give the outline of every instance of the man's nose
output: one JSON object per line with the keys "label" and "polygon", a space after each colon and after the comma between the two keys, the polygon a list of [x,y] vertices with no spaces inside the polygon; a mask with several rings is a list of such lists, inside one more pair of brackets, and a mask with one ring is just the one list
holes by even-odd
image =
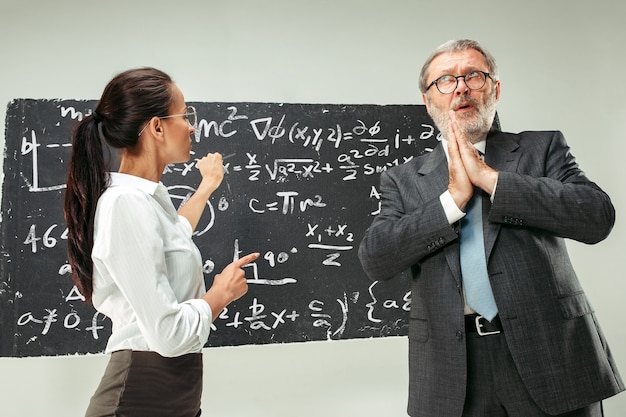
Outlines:
{"label": "man's nose", "polygon": [[457,78],[457,85],[455,89],[455,93],[460,94],[465,94],[470,91],[470,89],[467,85],[465,81],[465,77],[461,77]]}

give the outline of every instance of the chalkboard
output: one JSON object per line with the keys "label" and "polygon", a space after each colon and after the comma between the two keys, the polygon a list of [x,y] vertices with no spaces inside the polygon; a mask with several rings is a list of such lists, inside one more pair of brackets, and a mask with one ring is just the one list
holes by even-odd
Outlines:
{"label": "chalkboard", "polygon": [[[364,273],[357,258],[358,244],[379,208],[379,173],[431,150],[438,142],[438,132],[422,105],[363,105],[193,102],[200,120],[192,149],[197,157],[213,151],[223,153],[225,168],[224,182],[211,198],[193,238],[202,253],[207,287],[213,275],[239,255],[257,251],[262,255],[253,265],[245,268],[250,292],[226,309],[214,322],[207,347],[380,337],[407,334],[410,297],[408,275],[389,282],[371,282]],[[70,279],[66,253],[66,230],[62,210],[66,168],[71,150],[70,135],[76,122],[92,111],[97,101],[15,99],[7,107],[1,234],[2,239],[0,291],[0,356],[39,356],[103,352],[112,322],[84,302]],[[193,159],[188,163],[168,166],[162,178],[176,207],[180,205],[200,181]]]}

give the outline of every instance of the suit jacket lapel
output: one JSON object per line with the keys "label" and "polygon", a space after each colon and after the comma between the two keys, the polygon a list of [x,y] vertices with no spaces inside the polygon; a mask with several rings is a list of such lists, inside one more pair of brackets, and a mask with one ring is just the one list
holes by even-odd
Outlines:
{"label": "suit jacket lapel", "polygon": [[428,157],[418,170],[419,175],[424,177],[429,181],[421,181],[416,183],[417,187],[419,187],[419,194],[427,201],[439,196],[448,186],[449,177],[446,159],[443,147],[440,143],[439,146],[436,146]]}
{"label": "suit jacket lapel", "polygon": [[[516,172],[520,156],[520,153],[514,152],[519,147],[518,143],[510,138],[506,133],[500,132],[491,132],[488,136],[486,144],[485,161],[488,165],[499,171]],[[491,205],[489,197],[486,193],[483,199],[483,226],[486,258],[489,259],[496,239],[501,228],[501,224],[487,221]],[[497,194],[497,186],[496,188],[496,196]]]}

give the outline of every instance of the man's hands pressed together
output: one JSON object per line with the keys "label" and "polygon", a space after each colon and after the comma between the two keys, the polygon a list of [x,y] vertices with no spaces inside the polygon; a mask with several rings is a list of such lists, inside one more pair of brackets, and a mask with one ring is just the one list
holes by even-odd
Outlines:
{"label": "man's hands pressed together", "polygon": [[454,111],[450,110],[449,115],[449,126],[448,149],[449,159],[448,163],[449,171],[449,181],[448,190],[459,209],[463,210],[471,198],[473,194],[475,186],[485,191],[490,195],[493,193],[498,177],[498,172],[485,163],[478,153],[476,149],[470,142],[462,129],[458,129],[458,125]]}

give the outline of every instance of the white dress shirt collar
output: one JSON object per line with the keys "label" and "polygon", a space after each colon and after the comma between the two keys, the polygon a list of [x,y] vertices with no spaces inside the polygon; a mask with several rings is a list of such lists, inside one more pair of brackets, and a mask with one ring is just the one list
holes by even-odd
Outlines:
{"label": "white dress shirt collar", "polygon": [[158,187],[159,183],[148,180],[144,178],[138,177],[133,175],[116,172],[112,172],[110,175],[110,186],[129,186],[140,190],[150,195],[154,195]]}
{"label": "white dress shirt collar", "polygon": [[[474,144],[474,147],[484,155],[485,154],[486,146],[486,139],[484,139]],[[441,141],[447,160],[449,160],[448,149],[448,143],[446,139],[442,137]]]}
{"label": "white dress shirt collar", "polygon": [[124,173],[113,172],[109,174],[111,179],[109,186],[113,187],[118,186],[124,186],[133,188],[152,196],[172,218],[177,218],[178,214],[175,207],[173,205],[167,189],[163,183],[148,180],[144,178]]}

